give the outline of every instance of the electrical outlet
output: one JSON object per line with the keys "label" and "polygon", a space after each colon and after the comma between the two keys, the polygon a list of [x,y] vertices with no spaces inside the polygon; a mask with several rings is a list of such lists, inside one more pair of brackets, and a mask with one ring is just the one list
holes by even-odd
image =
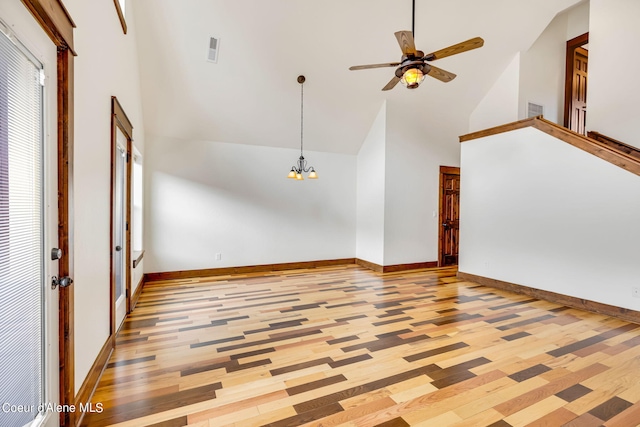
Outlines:
{"label": "electrical outlet", "polygon": [[222,254],[220,253],[216,253],[216,260],[219,261],[222,259]]}
{"label": "electrical outlet", "polygon": [[632,288],[632,296],[636,298],[640,298],[640,287],[636,286],[635,286],[633,287]]}

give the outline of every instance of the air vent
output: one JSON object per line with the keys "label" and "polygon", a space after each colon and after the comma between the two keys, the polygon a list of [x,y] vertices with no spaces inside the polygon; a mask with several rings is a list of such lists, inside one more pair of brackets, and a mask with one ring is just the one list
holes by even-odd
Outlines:
{"label": "air vent", "polygon": [[207,59],[208,61],[216,63],[218,58],[219,47],[220,41],[219,39],[214,37],[210,37],[209,44]]}
{"label": "air vent", "polygon": [[530,118],[543,115],[544,111],[544,106],[540,105],[534,103],[528,102],[527,114],[527,118]]}

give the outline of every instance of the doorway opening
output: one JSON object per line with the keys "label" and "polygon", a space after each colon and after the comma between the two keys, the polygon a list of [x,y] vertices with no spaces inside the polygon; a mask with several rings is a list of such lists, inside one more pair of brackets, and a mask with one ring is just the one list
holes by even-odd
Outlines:
{"label": "doorway opening", "polygon": [[112,143],[111,204],[111,335],[116,333],[130,310],[131,280],[130,262],[131,258],[131,196],[132,170],[131,166],[132,134],[133,128],[117,99],[112,96],[112,108],[111,139]]}
{"label": "doorway opening", "polygon": [[586,135],[587,99],[588,67],[588,49],[589,33],[585,33],[573,39],[567,41],[566,62],[565,97],[564,116],[564,126],[573,131],[581,134]]}

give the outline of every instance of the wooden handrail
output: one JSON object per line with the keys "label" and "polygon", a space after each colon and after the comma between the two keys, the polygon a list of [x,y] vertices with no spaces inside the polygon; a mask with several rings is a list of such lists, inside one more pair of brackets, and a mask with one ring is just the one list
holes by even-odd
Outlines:
{"label": "wooden handrail", "polygon": [[510,123],[490,128],[460,136],[458,140],[462,143],[471,140],[507,132],[527,127],[534,126],[537,119],[542,119],[542,116],[536,116],[536,117],[525,119]]}
{"label": "wooden handrail", "polygon": [[527,127],[533,127],[554,137],[570,144],[600,158],[639,176],[640,176],[640,158],[636,156],[635,151],[640,152],[632,147],[618,141],[617,142],[633,150],[622,150],[616,147],[611,142],[605,142],[582,135],[565,128],[547,120],[541,116],[537,116],[532,118],[527,119],[460,136],[460,143],[472,140],[515,130]]}
{"label": "wooden handrail", "polygon": [[619,151],[621,151],[639,160],[640,160],[640,148],[632,146],[610,137],[595,131],[589,131],[586,135],[590,138],[606,144]]}

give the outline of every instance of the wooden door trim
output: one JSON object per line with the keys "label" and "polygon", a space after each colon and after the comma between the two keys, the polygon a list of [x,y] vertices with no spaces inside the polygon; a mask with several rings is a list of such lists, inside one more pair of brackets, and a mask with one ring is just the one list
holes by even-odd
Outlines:
{"label": "wooden door trim", "polygon": [[442,267],[444,263],[443,249],[444,247],[444,231],[442,225],[444,218],[444,199],[445,181],[444,176],[448,174],[451,175],[460,175],[460,167],[440,166],[439,183],[439,205],[438,228],[438,267]]}
{"label": "wooden door trim", "polygon": [[566,56],[565,79],[565,88],[564,111],[564,127],[569,128],[569,124],[571,108],[572,88],[574,65],[574,53],[576,49],[589,42],[589,33],[587,32],[566,42]]}
{"label": "wooden door trim", "polygon": [[133,127],[124,110],[116,97],[112,95],[111,100],[111,176],[110,203],[110,305],[110,338],[115,343],[114,337],[117,332],[115,305],[115,276],[113,254],[114,240],[113,242],[114,222],[115,188],[116,177],[115,170],[117,145],[117,141],[116,137],[118,128],[122,131],[127,139],[126,148],[126,180],[125,184],[126,194],[125,221],[127,225],[125,233],[126,248],[125,255],[125,266],[124,270],[126,275],[125,284],[125,300],[127,315],[131,310],[131,274],[130,270],[131,266],[131,192],[132,162],[128,160],[131,158],[133,137]]}
{"label": "wooden door trim", "polygon": [[[58,172],[58,246],[64,252],[59,261],[59,275],[73,277],[73,179],[74,161],[73,157],[74,147],[74,74],[73,57],[76,55],[73,48],[73,30],[76,26],[61,0],[22,0],[23,3],[57,48],[57,88]],[[72,406],[75,402],[75,371],[74,322],[74,285],[59,290],[59,404]],[[60,412],[60,427],[75,425],[76,414],[72,412]]]}
{"label": "wooden door trim", "polygon": [[75,55],[73,37],[73,30],[76,26],[64,5],[62,0],[22,0],[22,2],[31,13],[56,46],[59,48],[68,49]]}
{"label": "wooden door trim", "polygon": [[122,28],[124,34],[127,34],[127,26],[125,18],[124,11],[121,9],[120,4],[118,0],[114,0],[114,2],[118,17],[121,24]]}

